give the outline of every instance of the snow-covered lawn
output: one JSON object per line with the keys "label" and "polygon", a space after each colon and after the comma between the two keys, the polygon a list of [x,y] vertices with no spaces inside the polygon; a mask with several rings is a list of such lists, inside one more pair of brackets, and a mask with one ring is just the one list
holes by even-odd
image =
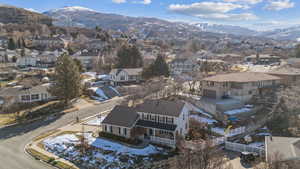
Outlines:
{"label": "snow-covered lawn", "polygon": [[210,125],[214,123],[217,123],[217,121],[213,119],[202,117],[198,115],[190,115],[190,118],[196,120],[201,123],[206,123]]}
{"label": "snow-covered lawn", "polygon": [[105,119],[106,115],[103,115],[99,117],[98,116],[94,118],[93,119],[88,121],[85,123],[83,124],[95,126],[100,126],[103,120]]}
{"label": "snow-covered lawn", "polygon": [[242,109],[238,109],[230,110],[223,113],[229,115],[234,115],[242,113],[250,112],[252,109],[248,108],[240,108]]}
{"label": "snow-covered lawn", "polygon": [[135,168],[136,165],[143,165],[147,163],[151,163],[154,159],[152,159],[152,155],[159,154],[168,154],[167,150],[151,145],[149,145],[144,148],[139,149],[126,146],[118,143],[103,139],[94,137],[89,133],[84,135],[86,141],[91,148],[86,149],[85,154],[80,152],[81,148],[79,147],[80,143],[79,137],[81,134],[76,135],[74,134],[66,134],[46,139],[43,142],[46,150],[50,152],[55,154],[60,157],[70,161],[77,165],[82,166],[87,166],[91,168],[97,168],[101,169],[108,168]]}
{"label": "snow-covered lawn", "polygon": [[93,87],[89,88],[89,89],[94,91],[97,95],[98,96],[104,100],[110,99],[105,95],[105,94],[102,89],[101,89],[97,87]]}

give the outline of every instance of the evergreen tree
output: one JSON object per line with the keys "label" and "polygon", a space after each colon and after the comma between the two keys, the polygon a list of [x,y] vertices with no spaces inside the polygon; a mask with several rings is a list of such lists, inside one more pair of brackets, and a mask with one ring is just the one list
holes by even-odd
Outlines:
{"label": "evergreen tree", "polygon": [[74,61],[77,66],[80,73],[82,73],[86,70],[85,69],[82,64],[81,61],[75,58]]}
{"label": "evergreen tree", "polygon": [[59,99],[63,100],[66,105],[73,99],[81,95],[81,80],[79,70],[76,64],[72,58],[68,55],[65,52],[64,54],[58,57],[55,69],[54,78],[54,84],[50,87],[49,91],[52,95],[57,97]]}
{"label": "evergreen tree", "polygon": [[138,68],[143,66],[143,59],[137,47],[135,46],[124,45],[118,50],[117,57],[117,62],[116,67],[119,68]]}
{"label": "evergreen tree", "polygon": [[300,58],[300,45],[297,45],[295,51],[296,49],[296,58]]}
{"label": "evergreen tree", "polygon": [[158,55],[156,59],[149,67],[145,68],[144,67],[143,73],[143,77],[145,78],[149,78],[157,76],[163,76],[168,77],[169,75],[169,69],[168,65],[165,61],[162,55]]}
{"label": "evergreen tree", "polygon": [[13,39],[11,38],[9,38],[8,43],[8,49],[11,50],[15,50],[16,49],[16,45]]}

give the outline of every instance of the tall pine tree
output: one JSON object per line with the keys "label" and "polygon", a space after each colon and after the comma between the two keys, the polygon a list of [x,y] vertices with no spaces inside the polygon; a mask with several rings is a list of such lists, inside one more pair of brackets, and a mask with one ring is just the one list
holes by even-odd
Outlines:
{"label": "tall pine tree", "polygon": [[15,50],[16,49],[16,45],[13,39],[11,38],[9,38],[8,43],[8,49],[11,50]]}
{"label": "tall pine tree", "polygon": [[118,50],[117,57],[117,61],[116,68],[138,68],[143,66],[143,59],[141,55],[141,54],[136,46],[124,45]]}
{"label": "tall pine tree", "polygon": [[149,67],[145,68],[144,67],[143,73],[143,77],[145,78],[149,78],[157,76],[163,76],[168,77],[169,75],[169,69],[168,65],[165,60],[163,56],[162,55],[158,55],[156,59]]}
{"label": "tall pine tree", "polygon": [[73,99],[80,96],[81,94],[81,80],[79,71],[78,67],[74,61],[69,55],[65,54],[64,54],[59,57],[58,57],[55,69],[54,78],[54,84],[50,87],[49,91],[52,95],[57,97],[59,99],[63,100],[66,105]]}

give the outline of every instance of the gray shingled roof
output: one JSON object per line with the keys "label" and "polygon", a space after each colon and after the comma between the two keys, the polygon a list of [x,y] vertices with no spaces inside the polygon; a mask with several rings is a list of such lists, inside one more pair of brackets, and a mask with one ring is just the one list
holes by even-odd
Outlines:
{"label": "gray shingled roof", "polygon": [[178,117],[180,114],[185,104],[184,102],[180,101],[175,101],[157,100],[146,100],[145,102],[141,104],[136,106],[136,111],[141,112],[157,114],[171,116]]}
{"label": "gray shingled roof", "polygon": [[134,109],[135,108],[132,108],[124,106],[115,106],[113,110],[109,113],[103,121],[102,123],[105,124],[120,126],[125,127],[131,128],[134,125],[138,118],[138,115]]}
{"label": "gray shingled roof", "polygon": [[140,75],[142,73],[143,69],[141,68],[123,68],[125,69],[119,68],[121,69],[112,69],[110,73],[110,74],[114,74],[118,75],[122,70],[125,71],[130,75]]}
{"label": "gray shingled roof", "polygon": [[40,85],[38,86],[30,87],[26,88],[22,87],[14,87],[4,88],[1,90],[0,91],[0,96],[13,96],[29,94],[36,93],[43,93],[47,92],[47,91],[49,87],[49,85]]}

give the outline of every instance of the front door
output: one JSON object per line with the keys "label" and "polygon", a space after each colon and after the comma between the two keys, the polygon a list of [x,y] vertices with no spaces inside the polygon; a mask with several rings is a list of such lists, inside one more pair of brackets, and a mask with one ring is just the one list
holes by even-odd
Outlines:
{"label": "front door", "polygon": [[149,129],[149,135],[152,136],[153,136],[153,130],[151,129]]}

